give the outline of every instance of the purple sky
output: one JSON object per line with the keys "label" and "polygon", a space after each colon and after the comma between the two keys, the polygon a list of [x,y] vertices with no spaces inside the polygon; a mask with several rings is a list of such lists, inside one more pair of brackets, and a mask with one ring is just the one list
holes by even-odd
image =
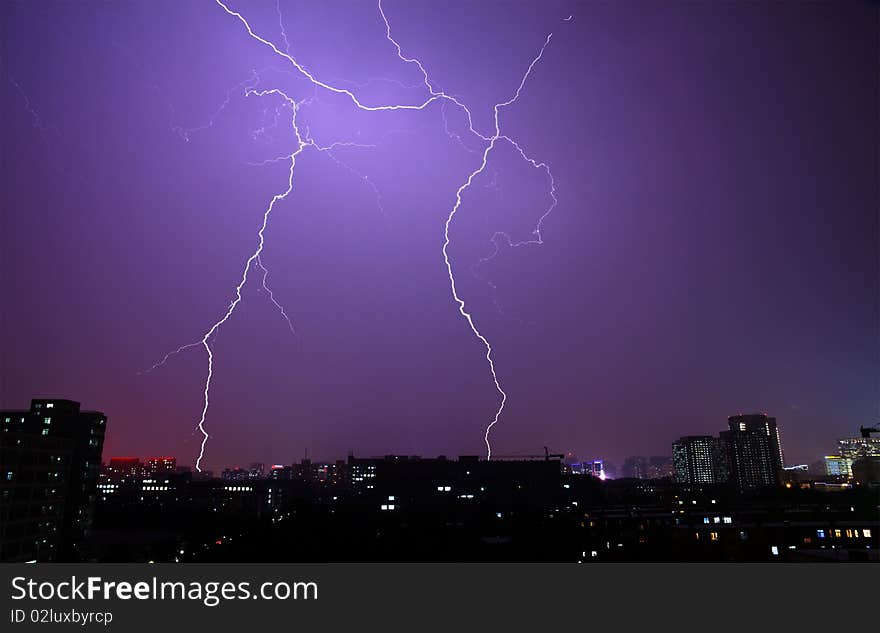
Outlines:
{"label": "purple sky", "polygon": [[[272,210],[262,256],[270,286],[293,320],[295,337],[266,295],[253,268],[239,304],[216,338],[205,467],[265,462],[362,454],[484,454],[483,433],[499,402],[480,343],[456,309],[442,253],[444,225],[458,189],[479,165],[485,143],[468,132],[461,109],[441,100],[417,111],[363,112],[342,95],[316,90],[284,59],[248,36],[240,21],[209,2],[7,2],[0,4],[2,36],[2,267],[0,295],[0,407],[23,407],[34,396],[69,397],[110,417],[105,455],[172,454],[191,464],[199,452],[205,349],[189,349],[147,375],[139,373],[180,345],[199,340],[229,307],[269,200],[286,188],[288,164],[250,164],[295,151],[289,111],[279,97],[244,97],[248,81],[304,100],[297,123],[321,144],[350,141],[375,148],[339,148],[330,156],[307,147],[298,157],[292,193]],[[565,451],[617,461],[630,454],[667,454],[678,435],[721,431],[731,413],[764,411],[777,416],[788,463],[809,462],[878,417],[878,160],[877,9],[861,3],[435,3],[386,0],[383,6],[404,54],[420,58],[436,86],[468,106],[477,130],[492,133],[492,105],[509,99],[550,31],[554,36],[516,103],[501,111],[502,130],[553,172],[559,204],[543,224],[544,245],[502,249],[480,268],[498,230],[524,241],[550,203],[548,177],[502,142],[465,195],[450,230],[449,253],[460,294],[494,351],[496,367],[509,401],[491,437],[495,454]],[[428,97],[417,68],[398,59],[375,3],[280,3],[291,54],[320,80],[352,91],[364,104],[421,103]],[[273,0],[232,4],[260,35],[285,49]]]}

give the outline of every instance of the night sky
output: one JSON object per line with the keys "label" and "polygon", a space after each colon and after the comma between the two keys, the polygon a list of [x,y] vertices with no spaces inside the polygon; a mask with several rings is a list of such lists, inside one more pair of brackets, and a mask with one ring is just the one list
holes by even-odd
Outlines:
{"label": "night sky", "polygon": [[[499,403],[481,344],[456,309],[443,257],[444,227],[459,188],[479,165],[485,143],[468,132],[461,108],[441,99],[418,111],[360,112],[346,96],[317,89],[214,2],[205,2],[4,2],[1,6],[2,286],[0,290],[0,406],[22,408],[35,396],[72,398],[110,417],[104,456],[171,454],[190,465],[198,454],[207,358],[203,347],[188,349],[149,373],[142,372],[176,347],[199,340],[230,306],[268,203],[287,186],[289,162],[257,163],[293,152],[297,145],[283,98],[245,96],[246,87],[281,90],[301,101],[297,124],[319,143],[350,142],[374,147],[337,147],[330,156],[307,147],[297,158],[292,192],[270,214],[262,257],[274,295],[293,320],[293,335],[252,269],[240,303],[213,340],[214,370],[204,467],[322,458],[382,454],[485,454],[484,432]],[[721,431],[732,413],[767,412],[777,417],[788,464],[813,461],[878,417],[878,11],[861,3],[724,3],[384,2],[383,7],[404,55],[420,58],[435,85],[470,108],[475,129],[491,135],[493,105],[510,98],[550,32],[554,35],[515,103],[501,111],[501,130],[552,170],[558,204],[542,225],[543,244],[493,250],[496,231],[526,241],[551,202],[549,178],[501,142],[467,191],[451,226],[449,254],[460,295],[491,347],[508,403],[491,437],[495,454],[559,452],[620,462],[626,455],[668,455],[677,436]],[[290,53],[318,79],[354,92],[364,104],[423,103],[429,96],[416,66],[399,60],[374,2],[280,3]],[[260,35],[285,50],[275,1],[231,3]]]}

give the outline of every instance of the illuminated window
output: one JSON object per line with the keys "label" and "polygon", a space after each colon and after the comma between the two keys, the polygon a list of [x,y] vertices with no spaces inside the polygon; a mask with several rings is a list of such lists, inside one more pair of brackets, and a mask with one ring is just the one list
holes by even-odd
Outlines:
{"label": "illuminated window", "polygon": [[869,538],[871,537],[871,530],[869,529],[863,529],[862,531],[864,537]]}
{"label": "illuminated window", "polygon": [[49,429],[43,429],[42,431],[42,435],[45,436],[49,434]]}
{"label": "illuminated window", "polygon": [[52,420],[50,417],[46,417],[48,418],[44,418],[43,423],[46,425],[50,425]]}
{"label": "illuminated window", "polygon": [[47,410],[49,408],[54,408],[54,403],[47,403],[46,406]]}
{"label": "illuminated window", "polygon": [[774,545],[775,546],[771,546],[771,551],[772,555],[776,556],[779,554],[778,547]]}
{"label": "illuminated window", "polygon": [[711,532],[710,535],[710,540],[713,541],[717,541],[719,538],[719,533],[717,532]]}
{"label": "illuminated window", "polygon": [[825,531],[821,529],[817,529],[817,534],[818,538],[823,539],[825,538]]}

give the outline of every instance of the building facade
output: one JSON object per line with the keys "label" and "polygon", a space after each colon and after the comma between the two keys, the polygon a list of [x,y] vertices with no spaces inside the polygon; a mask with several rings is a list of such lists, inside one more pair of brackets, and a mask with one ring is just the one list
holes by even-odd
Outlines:
{"label": "building facade", "polygon": [[783,455],[775,418],[762,414],[732,416],[728,419],[729,429],[720,434],[730,471],[730,478],[734,485],[742,491],[777,485],[781,484],[783,471]]}
{"label": "building facade", "polygon": [[698,436],[684,436],[673,444],[673,462],[674,478],[676,482],[690,484],[716,484],[728,481],[727,470],[720,440],[712,436],[702,435]]}
{"label": "building facade", "polygon": [[826,475],[849,478],[853,476],[852,466],[858,459],[872,457],[880,457],[880,437],[872,437],[860,437],[842,438],[838,440],[838,452],[834,455],[825,456]]}
{"label": "building facade", "polygon": [[79,561],[82,547],[91,527],[107,417],[102,412],[80,411],[80,403],[59,399],[34,399],[29,410],[1,410],[0,459],[0,561]]}

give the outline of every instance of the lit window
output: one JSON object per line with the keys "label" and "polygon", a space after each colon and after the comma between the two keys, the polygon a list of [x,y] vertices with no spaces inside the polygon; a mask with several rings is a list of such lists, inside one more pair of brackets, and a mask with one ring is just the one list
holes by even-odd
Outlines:
{"label": "lit window", "polygon": [[719,538],[719,533],[717,532],[711,532],[710,535],[710,540],[713,541],[717,541]]}
{"label": "lit window", "polygon": [[50,417],[46,417],[48,418],[44,418],[43,423],[46,425],[50,425],[52,420]]}
{"label": "lit window", "polygon": [[709,517],[704,517],[703,519],[703,523],[705,524],[709,524],[710,522]]}
{"label": "lit window", "polygon": [[42,435],[45,436],[49,434],[49,429],[43,429],[42,431]]}
{"label": "lit window", "polygon": [[730,517],[723,517],[723,523],[727,524],[731,524],[732,522],[732,518]]}
{"label": "lit window", "polygon": [[824,539],[825,537],[825,531],[821,529],[817,529],[817,537],[821,539]]}
{"label": "lit window", "polygon": [[863,529],[862,531],[864,537],[869,538],[871,537],[871,530],[869,529]]}
{"label": "lit window", "polygon": [[771,546],[771,551],[772,555],[776,556],[779,554],[778,547],[774,545],[775,546]]}
{"label": "lit window", "polygon": [[46,406],[47,410],[49,408],[54,408],[54,403],[47,403]]}

